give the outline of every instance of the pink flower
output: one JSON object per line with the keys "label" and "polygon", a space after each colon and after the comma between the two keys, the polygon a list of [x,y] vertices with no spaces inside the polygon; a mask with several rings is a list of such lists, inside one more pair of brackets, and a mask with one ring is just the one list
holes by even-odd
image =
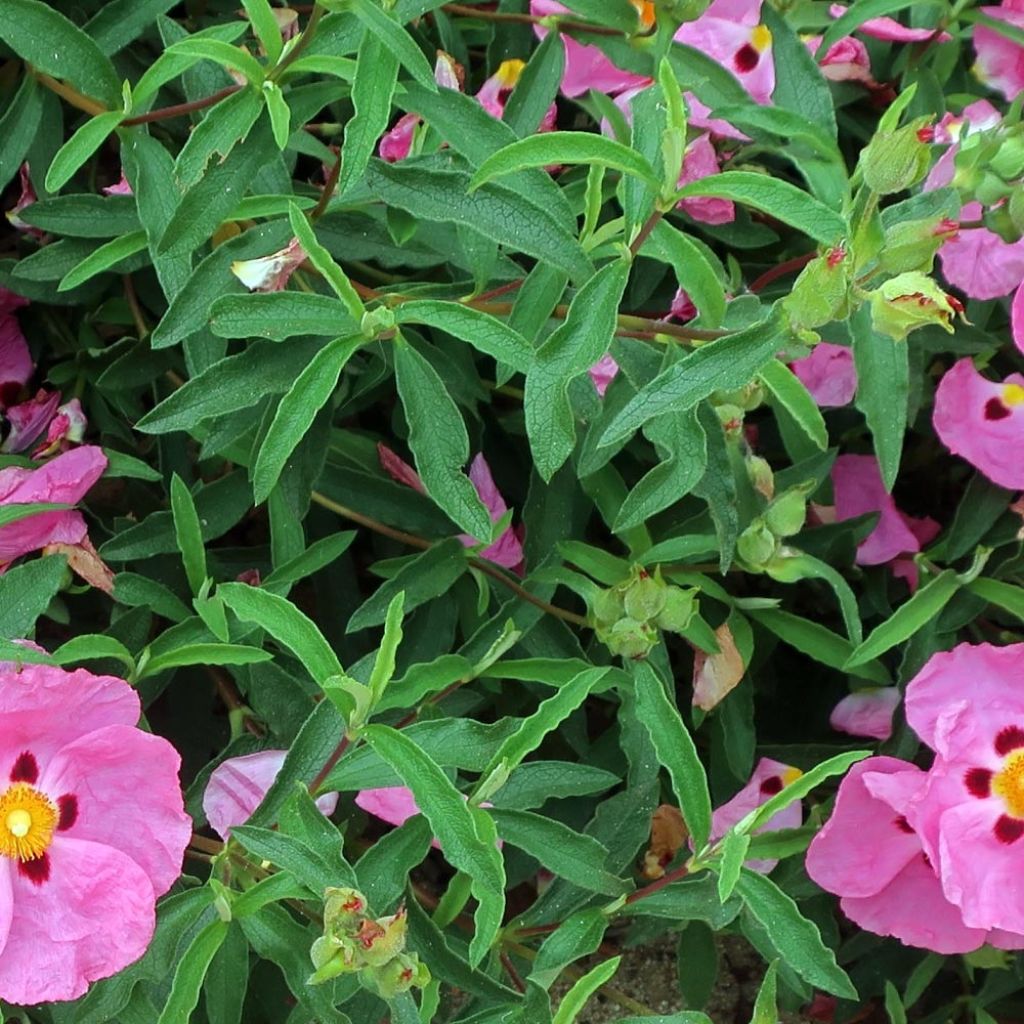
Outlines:
{"label": "pink flower", "polygon": [[[921,28],[910,28],[889,17],[876,17],[863,22],[856,30],[866,35],[883,41],[900,42],[923,42],[934,38],[936,42],[946,42],[951,40],[952,36],[944,31],[937,33],[935,29]],[[828,11],[833,18],[840,18],[848,9],[840,4],[832,4]]]}
{"label": "pink flower", "polygon": [[[971,298],[992,299],[1006,295],[1017,288],[1024,276],[1024,239],[1009,243],[987,228],[964,228],[943,244],[938,253],[943,274],[949,284],[961,290]],[[960,216],[962,220],[977,220],[983,216],[982,204],[971,202],[962,207]]]}
{"label": "pink flower", "polygon": [[[483,108],[496,119],[500,120],[503,116],[506,102],[519,80],[525,65],[522,60],[512,59],[501,63],[494,75],[487,79],[475,97]],[[557,106],[553,103],[547,110],[539,130],[543,132],[552,130],[557,116]]]}
{"label": "pink flower", "polygon": [[[245,823],[261,803],[280,772],[287,754],[287,750],[266,750],[256,753],[230,758],[224,761],[211,773],[203,798],[203,810],[210,825],[222,839],[227,840],[233,827]],[[316,805],[325,815],[330,815],[336,808],[338,796],[335,792],[317,798]]]}
{"label": "pink flower", "polygon": [[1013,340],[1019,351],[1024,352],[1024,279],[1015,292],[1011,308],[1011,328]]}
{"label": "pink flower", "polygon": [[993,934],[966,925],[957,907],[946,898],[932,861],[922,847],[922,839],[908,821],[909,809],[926,784],[926,774],[907,762],[888,757],[872,757],[853,766],[840,785],[832,816],[813,840],[807,852],[806,867],[809,876],[823,888],[842,897],[839,905],[848,918],[875,934],[894,937],[905,944],[948,954],[969,952],[988,942],[1008,946],[1024,937]]}
{"label": "pink flower", "polygon": [[599,397],[603,398],[609,386],[619,372],[619,366],[617,362],[610,354],[606,354],[587,371],[594,385]]}
{"label": "pink flower", "polygon": [[936,390],[933,417],[933,425],[942,443],[954,454],[963,458],[996,484],[1011,489],[1024,487],[1024,463],[1019,456],[1021,442],[1024,437],[1024,375],[1012,374],[1001,383],[988,380],[977,371],[969,358],[961,358],[943,377]]}
{"label": "pink flower", "polygon": [[[985,25],[978,24],[974,27],[973,44],[978,58],[972,70],[983,83],[1000,92],[1011,102],[1024,88],[1024,47]],[[984,14],[1018,28],[1024,28],[1024,4],[1019,0],[1005,0],[1000,6],[985,6],[978,9]]]}
{"label": "pink flower", "polygon": [[[704,132],[686,147],[681,174],[678,183],[680,187],[695,181],[717,174],[720,169],[718,155],[711,141],[709,133]],[[696,220],[711,224],[719,224],[731,222],[735,219],[735,207],[732,201],[714,197],[697,197],[680,200],[679,207]]]}
{"label": "pink flower", "polygon": [[[363,790],[359,792],[355,798],[356,805],[366,812],[396,827],[400,826],[408,819],[420,813],[411,790],[402,786],[395,786]],[[435,838],[431,844],[436,850],[441,848]]]}
{"label": "pink flower", "polygon": [[881,513],[874,529],[858,547],[856,561],[860,565],[877,565],[889,562],[902,554],[919,552],[922,543],[913,527],[921,522],[899,511],[892,496],[885,490],[877,460],[873,455],[841,455],[835,461],[832,472],[837,522],[875,512]]}
{"label": "pink flower", "polygon": [[406,159],[410,154],[416,130],[422,120],[419,115],[411,113],[401,117],[394,127],[381,138],[378,150],[380,158],[389,163],[394,163]]}
{"label": "pink flower", "polygon": [[5,317],[22,307],[29,304],[29,300],[5,288],[0,287],[0,317]]}
{"label": "pink flower", "polygon": [[66,451],[70,444],[82,442],[88,422],[78,398],[73,398],[57,408],[56,413],[48,426],[46,435],[41,444],[33,453],[33,458],[38,459],[62,451]]}
{"label": "pink flower", "polygon": [[844,37],[833,43],[824,55],[816,56],[823,36],[812,36],[803,40],[811,53],[815,55],[824,77],[832,81],[857,81],[870,88],[879,88],[878,83],[874,79],[870,70],[870,60],[865,44],[851,36]]}
{"label": "pink flower", "polygon": [[671,304],[669,317],[677,319],[684,323],[695,318],[699,312],[686,291],[680,288],[676,293]]}
{"label": "pink flower", "polygon": [[274,292],[284,290],[294,272],[306,259],[307,255],[298,240],[293,238],[286,247],[265,257],[241,261],[234,261],[230,267],[231,273],[251,291],[264,292]]}
{"label": "pink flower", "polygon": [[[99,446],[84,446],[64,453],[35,469],[11,467],[0,470],[0,506],[44,502],[76,505],[106,469],[107,460]],[[39,513],[0,527],[0,566],[5,566],[18,557],[53,543],[80,545],[87,541],[87,526],[81,513],[74,508]]]}
{"label": "pink flower", "polygon": [[1024,933],[1024,888],[1020,883],[1020,858],[1024,833],[1024,645],[995,646],[962,643],[950,651],[935,653],[907,686],[905,707],[908,723],[937,755],[925,788],[907,811],[908,819],[920,835],[926,852],[937,868],[945,897],[960,908],[965,924],[972,928],[995,928]]}
{"label": "pink flower", "polygon": [[156,898],[168,889],[180,873],[183,852],[191,834],[191,822],[184,810],[178,778],[180,758],[169,742],[135,728],[141,709],[137,694],[122,679],[40,665],[24,665],[19,672],[0,672],[0,797],[0,1000],[22,1005],[79,998],[92,981],[112,975],[142,956],[154,931]]}
{"label": "pink flower", "polygon": [[[471,463],[468,475],[481,500],[489,512],[492,522],[498,522],[509,510],[495,484],[488,465],[482,453],[478,453]],[[482,550],[479,556],[515,571],[520,571],[524,560],[521,539],[513,528],[509,526],[495,542]],[[382,467],[392,479],[411,487],[421,493],[427,493],[417,472],[383,443],[378,443],[378,456]],[[462,533],[459,538],[466,548],[476,546],[480,541]]]}
{"label": "pink flower", "polygon": [[7,292],[0,300],[3,304],[0,308],[0,409],[9,404],[19,396],[34,372],[34,366],[28,346],[17,319],[12,311],[16,306],[13,301],[16,297]]}
{"label": "pink flower", "polygon": [[127,180],[123,168],[119,180],[115,185],[103,187],[102,190],[106,195],[125,195],[130,196],[134,194],[131,185]]}
{"label": "pink flower", "polygon": [[852,352],[848,347],[821,341],[816,344],[809,356],[795,361],[789,366],[807,389],[817,404],[823,408],[846,406],[853,400],[857,387],[857,377]]}
{"label": "pink flower", "polygon": [[[731,828],[802,774],[800,770],[768,758],[761,758],[756,766],[748,783],[731,799],[713,811],[710,839],[716,840],[725,835]],[[756,834],[799,827],[802,820],[802,809],[799,801],[795,801],[772,817],[756,830]],[[747,862],[746,867],[762,873],[768,873],[776,866],[777,860],[753,860]]]}
{"label": "pink flower", "polygon": [[61,397],[59,392],[48,392],[41,388],[33,398],[6,409],[6,415],[10,428],[2,446],[2,451],[14,453],[25,451],[41,435],[56,413]]}
{"label": "pink flower", "polygon": [[883,742],[891,736],[893,714],[901,699],[898,687],[890,686],[863,689],[850,694],[839,702],[833,710],[829,720],[832,729],[852,735],[873,738]]}

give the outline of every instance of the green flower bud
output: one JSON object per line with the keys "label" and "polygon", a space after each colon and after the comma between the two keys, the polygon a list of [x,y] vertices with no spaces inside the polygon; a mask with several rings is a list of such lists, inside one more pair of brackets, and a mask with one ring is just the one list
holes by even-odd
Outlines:
{"label": "green flower bud", "polygon": [[759,518],[753,521],[740,535],[737,541],[737,552],[742,560],[752,568],[759,569],[772,559],[776,554],[778,543],[775,535],[763,520]]}
{"label": "green flower bud", "polygon": [[429,970],[416,956],[402,954],[381,967],[364,969],[360,978],[368,988],[387,1001],[415,987],[425,987],[431,979]]}
{"label": "green flower bud", "polygon": [[644,658],[658,642],[658,630],[646,622],[622,618],[606,629],[598,629],[597,636],[614,655],[635,660]]}
{"label": "green flower bud", "polygon": [[917,272],[907,272],[894,277],[869,294],[875,330],[901,342],[912,330],[935,323],[949,333],[953,333],[952,319],[954,314],[963,312],[962,304],[955,297],[948,295],[927,275]]}
{"label": "green flower bud", "polygon": [[901,128],[890,132],[882,131],[876,134],[861,154],[861,164],[865,184],[873,191],[883,195],[899,192],[908,188],[923,178],[928,170],[930,162],[929,143],[933,137],[933,132],[927,125],[930,117],[920,117]]}
{"label": "green flower bud", "polygon": [[936,253],[943,243],[954,236],[958,229],[958,222],[946,218],[930,218],[921,220],[907,221],[894,225],[885,232],[884,243],[879,254],[879,266],[891,275],[910,271],[930,272]]}
{"label": "green flower bud", "polygon": [[407,912],[402,907],[397,914],[375,920],[364,919],[356,936],[360,956],[364,964],[373,967],[379,967],[389,962],[404,950],[407,933]]}
{"label": "green flower bud", "polygon": [[764,398],[764,386],[758,381],[753,381],[736,390],[716,392],[714,398],[716,402],[735,406],[746,412],[755,410],[763,404]]}
{"label": "green flower bud", "polygon": [[738,406],[731,403],[725,403],[715,406],[715,411],[724,429],[727,440],[736,440],[742,435],[744,420],[744,411]]}
{"label": "green flower bud", "polygon": [[624,596],[624,608],[626,616],[637,621],[648,621],[656,617],[666,605],[666,586],[660,578],[655,578],[644,572],[635,579],[626,590]]}
{"label": "green flower bud", "polygon": [[996,174],[986,169],[981,174],[974,191],[974,198],[985,206],[990,206],[1001,202],[1007,198],[1012,190],[1012,187]]}
{"label": "green flower bud", "polygon": [[347,940],[339,944],[324,936],[315,940],[311,948],[311,957],[315,970],[307,982],[312,985],[320,984],[347,973],[353,973],[360,969],[354,940]]}
{"label": "green flower bud", "polygon": [[324,920],[325,934],[331,935],[352,934],[358,929],[360,920],[364,917],[367,911],[367,903],[363,894],[354,889],[329,887],[325,890],[324,901]]}
{"label": "green flower bud", "polygon": [[688,628],[697,610],[697,596],[698,592],[696,588],[682,588],[671,585],[666,588],[666,600],[663,608],[656,618],[655,623],[658,628],[671,632],[681,633]]}
{"label": "green flower bud", "polygon": [[763,516],[765,524],[777,538],[785,538],[800,532],[806,519],[806,502],[808,491],[808,485],[804,484],[789,489],[777,497],[769,506]]}
{"label": "green flower bud", "polygon": [[[986,228],[997,234],[1004,242],[1013,243],[1019,240],[1022,236],[1021,226],[1014,220],[1014,212],[1011,208],[1011,203],[1003,203],[996,207],[986,210],[983,217]],[[1018,214],[1020,211],[1020,205],[1018,201]]]}
{"label": "green flower bud", "polygon": [[774,479],[773,472],[767,460],[759,456],[751,455],[745,459],[745,466],[748,477],[754,489],[766,499],[771,500],[774,494]]}
{"label": "green flower bud", "polygon": [[599,623],[612,624],[623,616],[625,611],[622,594],[617,586],[599,592],[591,607],[592,617]]}
{"label": "green flower bud", "polygon": [[795,330],[811,329],[845,317],[849,310],[849,263],[845,249],[837,247],[811,261],[800,273],[791,292],[782,302],[791,326]]}
{"label": "green flower bud", "polygon": [[1010,196],[1009,202],[1006,204],[1009,215],[1016,229],[1020,234],[1024,235],[1024,186],[1018,184],[1013,190]]}
{"label": "green flower bud", "polygon": [[1012,181],[1024,175],[1024,133],[1020,124],[1005,134],[990,161],[990,165],[993,171],[1006,181]]}

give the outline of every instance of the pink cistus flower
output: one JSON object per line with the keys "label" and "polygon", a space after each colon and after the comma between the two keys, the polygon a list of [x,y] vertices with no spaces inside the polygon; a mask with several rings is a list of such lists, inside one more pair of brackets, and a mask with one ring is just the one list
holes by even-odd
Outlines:
{"label": "pink cistus flower", "polygon": [[[749,814],[803,774],[799,769],[768,758],[761,758],[755,767],[748,783],[729,801],[713,811],[710,840],[718,840]],[[756,830],[756,834],[799,827],[802,821],[802,809],[799,801],[795,801],[773,816]],[[752,860],[745,863],[749,869],[768,874],[776,865],[778,860]]]}
{"label": "pink cistus flower", "polygon": [[[979,24],[974,27],[973,42],[977,60],[972,69],[981,82],[1002,93],[1011,102],[1024,88],[1024,47],[986,25]],[[999,6],[984,6],[977,9],[984,14],[1019,29],[1024,27],[1024,0],[1004,0]]]}
{"label": "pink cistus flower", "polygon": [[0,288],[0,410],[15,402],[34,372],[34,365],[28,345],[14,311],[27,303],[24,299]]}
{"label": "pink cistus flower", "polygon": [[[226,759],[211,773],[203,798],[203,810],[209,824],[224,840],[230,839],[231,828],[245,823],[261,803],[280,772],[287,754],[287,750],[267,750]],[[335,792],[317,798],[316,805],[326,816],[333,813],[339,799]]]}
{"label": "pink cistus flower", "polygon": [[[948,32],[925,28],[910,28],[891,18],[883,16],[866,20],[857,27],[856,31],[882,41],[899,42],[923,42],[931,40],[935,42],[948,42],[953,38]],[[833,18],[838,18],[846,13],[847,7],[841,4],[832,4],[828,11]]]}
{"label": "pink cistus flower", "polygon": [[1024,460],[1019,459],[1019,448],[1024,435],[1024,375],[1012,374],[1000,383],[988,380],[977,371],[971,359],[965,357],[957,361],[943,377],[936,390],[932,422],[940,440],[952,453],[961,457],[998,485],[1012,489],[1024,488]]}
{"label": "pink cistus flower", "polygon": [[[361,790],[355,797],[355,804],[365,812],[395,827],[399,827],[408,819],[418,815],[420,811],[411,790],[403,786],[394,786]],[[440,850],[440,844],[434,838],[431,844],[433,848]]]}
{"label": "pink cistus flower", "polygon": [[831,713],[829,721],[832,729],[852,735],[871,738],[881,741],[887,740],[892,734],[892,717],[901,700],[898,686],[872,687],[857,691],[840,700]]}
{"label": "pink cistus flower", "polygon": [[807,874],[822,888],[841,897],[840,908],[851,921],[876,934],[894,937],[905,944],[947,954],[970,952],[987,943],[1007,948],[1024,946],[1024,936],[967,926],[958,907],[948,899],[921,836],[908,819],[914,802],[928,782],[926,774],[914,765],[891,757],[872,757],[853,766],[840,785],[832,815],[811,843],[806,856]]}
{"label": "pink cistus flower", "polygon": [[154,932],[156,900],[180,875],[183,853],[191,833],[191,820],[185,812],[178,777],[180,757],[168,741],[135,728],[142,710],[136,692],[120,678],[33,664],[0,675],[0,1000],[21,1005],[80,998],[90,982],[113,975],[143,955]]}
{"label": "pink cistus flower", "polygon": [[908,724],[937,755],[924,788],[905,811],[937,871],[945,897],[959,908],[967,927],[1024,932],[1024,890],[1020,878],[1021,855],[1024,850],[1024,643],[1005,646],[960,644],[950,651],[936,652],[906,687],[905,707]]}
{"label": "pink cistus flower", "polygon": [[790,368],[805,386],[818,406],[824,408],[847,406],[855,396],[858,382],[852,352],[848,347],[821,341],[814,346],[811,354],[790,364]]}
{"label": "pink cistus flower", "polygon": [[619,364],[610,354],[606,354],[587,371],[593,383],[599,397],[603,398],[609,386],[619,372]]}

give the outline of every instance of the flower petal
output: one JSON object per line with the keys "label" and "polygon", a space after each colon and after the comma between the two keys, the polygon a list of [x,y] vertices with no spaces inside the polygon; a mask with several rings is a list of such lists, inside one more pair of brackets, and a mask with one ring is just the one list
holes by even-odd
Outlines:
{"label": "flower petal", "polygon": [[888,687],[870,688],[852,693],[840,701],[833,710],[829,720],[832,729],[852,735],[872,738],[883,741],[889,738],[892,732],[892,716],[901,699],[898,687]]}
{"label": "flower petal", "polygon": [[847,347],[822,341],[817,343],[809,356],[794,361],[789,366],[810,393],[816,404],[824,408],[845,406],[853,400],[857,387],[857,376],[851,350]]}

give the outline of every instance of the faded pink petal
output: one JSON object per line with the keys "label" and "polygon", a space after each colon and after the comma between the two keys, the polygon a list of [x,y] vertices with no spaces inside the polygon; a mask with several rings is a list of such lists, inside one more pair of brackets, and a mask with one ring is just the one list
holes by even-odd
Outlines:
{"label": "faded pink petal", "polygon": [[[471,463],[468,475],[483,503],[489,512],[492,522],[497,522],[507,513],[508,508],[494,481],[487,463],[482,453],[478,453]],[[495,542],[480,552],[479,556],[510,569],[518,569],[524,561],[524,552],[519,538],[510,525]],[[458,539],[467,547],[475,546],[479,541],[463,533]]]}
{"label": "faded pink petal", "polygon": [[[938,252],[943,274],[949,284],[960,289],[971,298],[992,299],[1006,295],[1017,288],[1024,277],[1024,239],[1009,244],[987,228],[960,229],[957,235],[945,242]],[[965,221],[979,219],[984,213],[979,203],[969,203],[963,207],[960,216]]]}
{"label": "faded pink petal", "polygon": [[[816,58],[824,77],[831,81],[857,81],[869,87],[877,86],[870,70],[870,60],[865,44],[851,36],[846,36],[833,43],[824,55]],[[819,35],[804,38],[805,44],[812,55],[816,55],[823,37]]]}
{"label": "faded pink petal", "polygon": [[[678,183],[679,187],[717,174],[720,169],[718,155],[707,132],[698,136],[686,149],[681,173]],[[719,224],[731,222],[735,219],[735,207],[732,201],[714,197],[697,197],[680,200],[679,207],[696,220],[711,224]]]}
{"label": "faded pink petal", "polygon": [[817,404],[824,408],[845,406],[853,400],[857,387],[857,378],[852,352],[848,347],[821,341],[814,346],[811,354],[790,364],[790,368],[805,386]]}
{"label": "faded pink petal", "polygon": [[422,494],[426,494],[426,490],[416,470],[402,459],[391,449],[381,442],[377,443],[378,458],[382,469],[394,480],[412,488]]}
{"label": "faded pink petal", "polygon": [[22,163],[19,169],[20,194],[14,205],[6,214],[8,221],[15,229],[28,235],[39,239],[43,238],[45,233],[24,221],[19,214],[38,200],[30,177],[30,168],[28,163]]}
{"label": "faded pink petal", "polygon": [[852,735],[872,738],[883,741],[889,738],[892,732],[892,720],[893,714],[901,699],[898,687],[869,688],[852,693],[840,701],[833,710],[829,720],[832,729]]}
{"label": "faded pink petal", "polygon": [[389,163],[395,163],[405,159],[409,156],[416,130],[422,120],[419,115],[410,113],[401,117],[394,127],[382,137],[378,149],[378,154],[380,158]]}
{"label": "faded pink petal", "polygon": [[867,565],[885,564],[901,554],[920,551],[920,542],[910,526],[910,518],[898,510],[892,496],[886,492],[876,457],[869,455],[841,455],[835,461],[832,472],[837,522],[875,512],[881,513],[874,529],[858,547],[856,560],[858,564]]}
{"label": "faded pink petal", "polygon": [[[262,802],[281,769],[288,752],[284,750],[266,750],[256,753],[230,758],[224,761],[211,773],[203,798],[203,810],[210,825],[224,840],[228,840],[232,827],[245,823]],[[338,796],[335,792],[318,797],[315,805],[327,816],[336,809]]]}
{"label": "faded pink petal", "polygon": [[[19,324],[12,312],[0,313],[0,409],[17,397],[34,372],[34,366],[28,346]],[[13,304],[8,302],[9,309]]]}
{"label": "faded pink petal", "polygon": [[[403,786],[397,786],[362,790],[355,797],[355,804],[366,812],[396,827],[400,826],[408,819],[420,813],[411,790]],[[435,838],[431,844],[436,850],[441,848]]]}
{"label": "faded pink petal", "polygon": [[[13,466],[0,471],[0,505],[49,502],[76,505],[106,469],[107,460],[101,449],[95,446],[84,446],[59,455],[39,468],[31,470]],[[87,535],[87,529],[81,514],[75,510],[43,512],[0,527],[0,566],[51,543],[79,544]]]}
{"label": "faded pink petal", "polygon": [[102,190],[106,195],[133,195],[133,190],[125,175],[123,168],[119,180],[115,185],[103,187]]}
{"label": "faded pink petal", "polygon": [[936,390],[933,417],[933,425],[942,443],[954,454],[960,456],[995,483],[1012,489],[1024,487],[1024,461],[1018,456],[1024,435],[1024,375],[1012,374],[1001,383],[988,380],[977,371],[969,358],[962,358],[944,375]]}
{"label": "faded pink petal", "polygon": [[616,360],[610,354],[606,354],[587,371],[593,383],[599,397],[603,398],[609,386],[619,372],[619,366]]}
{"label": "faded pink petal", "polygon": [[[1024,88],[1024,48],[991,28],[978,23],[974,28],[973,42],[977,58],[973,71],[983,83],[1000,92],[1011,102]],[[984,6],[977,9],[984,14],[1018,28],[1024,28],[1024,11],[1019,4],[1005,2],[998,6]]]}
{"label": "faded pink petal", "polygon": [[70,443],[81,443],[88,423],[79,399],[72,399],[58,408],[47,429],[47,433],[41,445],[33,453],[33,458],[37,459],[54,453],[59,450],[66,450]]}
{"label": "faded pink petal", "polygon": [[5,452],[17,453],[26,450],[40,435],[54,417],[60,401],[60,393],[41,390],[31,399],[6,409],[6,416],[10,428],[1,448]]}
{"label": "faded pink petal", "polygon": [[[900,42],[921,42],[933,39],[937,42],[946,42],[952,39],[951,35],[944,30],[936,35],[936,30],[925,28],[910,28],[891,18],[883,16],[869,19],[861,24],[856,31],[883,41]],[[840,4],[832,4],[828,11],[833,18],[838,18],[846,13],[847,8]]]}
{"label": "faded pink petal", "polygon": [[[789,765],[762,757],[757,764],[748,783],[732,798],[713,812],[710,839],[718,840],[749,814],[802,774]],[[773,816],[756,830],[757,834],[799,827],[802,821],[802,807],[797,800]],[[747,862],[746,867],[762,873],[769,873],[775,866],[778,860],[753,860]]]}
{"label": "faded pink petal", "polygon": [[710,711],[720,703],[742,680],[745,670],[744,662],[727,622],[714,629],[719,649],[717,653],[709,654],[699,649],[694,650],[692,704],[704,711]]}
{"label": "faded pink petal", "polygon": [[274,292],[284,290],[294,272],[306,259],[307,255],[298,240],[293,238],[286,247],[265,257],[241,261],[234,261],[230,267],[231,273],[251,291],[264,292]]}

